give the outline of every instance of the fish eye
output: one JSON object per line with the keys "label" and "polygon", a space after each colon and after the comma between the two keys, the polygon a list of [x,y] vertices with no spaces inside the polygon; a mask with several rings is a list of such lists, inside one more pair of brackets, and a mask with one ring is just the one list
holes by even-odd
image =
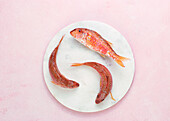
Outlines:
{"label": "fish eye", "polygon": [[81,32],[81,30],[78,31]]}

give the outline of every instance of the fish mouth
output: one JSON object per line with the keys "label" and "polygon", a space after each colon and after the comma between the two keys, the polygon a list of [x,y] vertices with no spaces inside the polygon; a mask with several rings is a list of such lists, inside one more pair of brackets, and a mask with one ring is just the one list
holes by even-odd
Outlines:
{"label": "fish mouth", "polygon": [[74,29],[70,31],[70,33],[73,37],[73,32],[77,29]]}
{"label": "fish mouth", "polygon": [[103,101],[99,100],[96,99],[95,102],[97,104],[101,103]]}
{"label": "fish mouth", "polygon": [[71,88],[76,88],[80,86],[80,84],[72,80],[69,80],[72,82],[68,83],[70,89]]}
{"label": "fish mouth", "polygon": [[77,83],[76,82],[75,87],[79,87],[80,85],[81,84]]}

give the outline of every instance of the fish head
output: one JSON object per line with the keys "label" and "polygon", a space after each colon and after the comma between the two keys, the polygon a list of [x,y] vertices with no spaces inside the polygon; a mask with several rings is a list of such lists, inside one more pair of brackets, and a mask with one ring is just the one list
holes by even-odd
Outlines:
{"label": "fish head", "polygon": [[84,28],[75,28],[75,29],[70,32],[70,33],[75,39],[80,40],[83,38],[86,33],[86,29]]}
{"label": "fish head", "polygon": [[79,87],[79,83],[76,82],[72,80],[69,80],[67,86],[69,88],[75,88]]}
{"label": "fish head", "polygon": [[95,101],[96,104],[98,104],[102,102],[105,98],[106,97],[106,93],[99,93],[97,96],[96,100]]}

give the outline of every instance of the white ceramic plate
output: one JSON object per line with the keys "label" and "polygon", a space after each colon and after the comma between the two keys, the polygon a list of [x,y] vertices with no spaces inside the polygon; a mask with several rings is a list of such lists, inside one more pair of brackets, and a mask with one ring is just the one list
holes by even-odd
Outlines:
{"label": "white ceramic plate", "polygon": [[[79,21],[81,22],[74,23],[64,28],[56,34],[49,44],[46,51],[44,58],[43,66],[44,78],[48,88],[51,93],[60,103],[69,108],[76,111],[85,112],[95,112],[103,110],[108,108],[114,105],[123,98],[123,97],[127,92],[131,85],[133,79],[134,73],[134,60],[132,51],[126,39],[116,30],[112,27],[104,23],[93,21]],[[120,66],[112,59],[108,57],[104,59],[97,53],[87,48],[81,44],[72,37],[69,32],[75,28],[87,28],[93,30],[97,32],[104,38],[109,41],[113,43],[112,47],[116,52],[118,54],[122,56],[130,58],[129,61],[124,62],[125,68]],[[100,89],[100,77],[96,70],[90,67],[85,66],[75,67],[70,67],[71,63],[93,62],[91,61],[100,63],[106,66],[110,71],[112,75],[113,81],[112,93],[116,101],[112,100],[109,94],[103,102],[99,104],[95,104],[95,100],[98,93]],[[75,89],[66,89],[55,85],[51,83],[51,78],[49,73],[48,64],[49,59],[50,55],[54,49],[58,44],[59,41],[64,34],[66,34],[59,48],[57,56],[57,61],[58,67],[62,74],[68,78],[73,80],[79,83],[81,85]]]}

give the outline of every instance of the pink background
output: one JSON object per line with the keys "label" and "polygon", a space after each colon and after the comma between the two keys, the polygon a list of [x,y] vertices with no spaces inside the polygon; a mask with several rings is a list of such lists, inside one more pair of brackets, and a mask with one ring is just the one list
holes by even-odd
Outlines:
{"label": "pink background", "polygon": [[[166,121],[170,120],[170,78],[168,74],[170,74],[170,1],[168,0],[91,0],[87,1],[77,0],[1,0],[0,3],[0,121],[81,121],[100,121],[104,120],[109,121]],[[122,33],[128,41],[131,46],[134,53],[136,64],[136,70],[134,80],[131,88],[123,100],[116,105],[104,111],[96,113],[79,113],[66,108],[54,99],[48,90],[43,79],[42,66],[44,54],[49,42],[58,31],[64,27],[74,22],[80,21],[82,20],[94,20],[104,22],[112,26]]]}

